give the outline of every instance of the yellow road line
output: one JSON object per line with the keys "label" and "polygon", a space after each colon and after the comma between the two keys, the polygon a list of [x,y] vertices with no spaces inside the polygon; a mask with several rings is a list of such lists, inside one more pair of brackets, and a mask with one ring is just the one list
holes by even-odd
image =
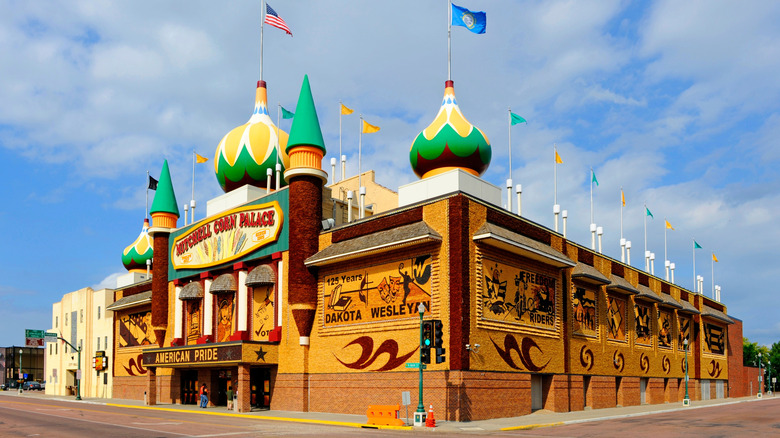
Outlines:
{"label": "yellow road line", "polygon": [[536,424],[508,427],[499,429],[502,431],[523,430],[527,430],[539,428],[559,426],[564,424],[564,422],[555,422],[557,423]]}
{"label": "yellow road line", "polygon": [[403,430],[412,430],[413,426],[399,426],[371,425],[359,423],[308,419],[295,418],[277,417],[254,415],[225,413],[221,412],[197,411],[193,411],[180,409],[146,406],[142,406],[115,404],[108,403],[106,406],[120,407],[125,408],[154,410],[184,413],[202,414],[250,419],[281,421],[304,423],[309,423],[329,425],[362,428],[388,429]]}

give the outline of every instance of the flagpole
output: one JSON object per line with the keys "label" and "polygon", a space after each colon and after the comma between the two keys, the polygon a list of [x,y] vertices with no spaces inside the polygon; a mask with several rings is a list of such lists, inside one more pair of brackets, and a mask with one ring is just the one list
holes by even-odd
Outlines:
{"label": "flagpole", "polygon": [[665,216],[664,233],[664,258],[665,264],[668,259],[667,254],[667,238],[668,222]]}
{"label": "flagpole", "polygon": [[[341,160],[342,154],[342,124],[343,108],[343,104],[341,100],[339,102],[340,106],[339,107],[339,160]],[[342,166],[341,177],[341,181],[343,181],[345,176],[344,175],[344,169]]]}
{"label": "flagpole", "polygon": [[263,35],[265,16],[265,12],[266,8],[265,4],[265,0],[261,0],[261,25],[260,48],[260,80],[263,81]]}
{"label": "flagpole", "polygon": [[715,287],[714,280],[714,252],[713,255],[711,262],[712,268],[712,275],[711,279],[712,283],[712,296],[714,300],[715,298],[715,293],[714,295],[715,290],[714,285]]}
{"label": "flagpole", "polygon": [[[277,141],[276,145],[277,149],[277,165],[281,164],[281,151],[280,138],[279,133],[280,135],[281,111],[281,105],[278,101],[277,122],[276,131],[277,137]],[[279,190],[280,186],[280,175],[275,173],[276,185],[276,190]]]}
{"label": "flagpole", "polygon": [[146,203],[145,214],[145,218],[148,219],[148,213],[149,209],[148,204],[148,194],[150,178],[149,172],[147,169],[146,174],[147,172],[146,187]]}
{"label": "flagpole", "polygon": [[361,113],[360,116],[359,126],[360,126],[359,133],[360,131],[359,138],[359,169],[358,174],[359,178],[358,183],[359,181],[359,188],[358,186],[359,192],[362,185],[362,177],[361,173],[362,169],[362,148],[363,118]]}
{"label": "flagpole", "polygon": [[695,240],[694,238],[692,243],[693,251],[693,288],[692,290],[697,293],[696,288],[696,279],[695,260]]}
{"label": "flagpole", "polygon": [[511,150],[512,152],[511,139],[511,121],[512,123],[511,116],[511,107],[508,107],[508,124],[509,152],[509,179],[512,180],[512,157]]}
{"label": "flagpole", "polygon": [[595,174],[591,166],[591,170],[592,176],[591,174],[590,191],[590,210],[591,214],[590,216],[591,220],[591,224],[594,224],[593,200],[593,178]]}
{"label": "flagpole", "polygon": [[624,198],[623,189],[621,185],[621,198],[620,219],[620,235],[621,241],[624,237],[623,232],[623,211],[624,207],[623,200]]}
{"label": "flagpole", "polygon": [[645,203],[644,205],[646,209],[646,211],[644,217],[644,242],[645,264],[645,272],[649,271],[648,261],[647,254],[647,222],[646,220],[647,216],[647,212],[648,210]]}
{"label": "flagpole", "polygon": [[[195,204],[194,193],[195,170],[196,158],[196,154],[194,150],[193,151],[193,163],[192,186],[192,190],[191,203],[190,201],[191,207],[191,216],[190,223],[194,223],[194,211],[196,203]],[[186,219],[185,221],[185,226],[186,224]]]}
{"label": "flagpole", "polygon": [[452,7],[449,0],[447,0],[448,12],[448,81],[451,81],[451,23],[451,19]]}
{"label": "flagpole", "polygon": [[555,143],[554,144],[554,151],[556,155],[554,157],[554,205],[558,205],[557,200],[557,163],[558,165],[557,158],[557,147]]}

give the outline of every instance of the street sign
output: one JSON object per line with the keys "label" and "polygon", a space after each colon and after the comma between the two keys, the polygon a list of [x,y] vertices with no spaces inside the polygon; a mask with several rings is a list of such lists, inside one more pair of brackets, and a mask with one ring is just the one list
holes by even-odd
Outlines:
{"label": "street sign", "polygon": [[42,338],[33,338],[27,337],[25,341],[25,346],[28,347],[43,347],[44,345],[44,339]]}
{"label": "street sign", "polygon": [[405,391],[403,392],[402,393],[402,405],[407,406],[411,404],[410,393],[409,391]]}
{"label": "street sign", "polygon": [[[405,366],[407,368],[415,368],[419,369],[421,365],[420,363],[406,363]],[[427,369],[427,368],[426,364],[422,364],[422,369]]]}
{"label": "street sign", "polygon": [[28,329],[26,330],[25,331],[25,337],[28,338],[44,338],[45,336],[45,331],[41,330],[32,330]]}
{"label": "street sign", "polygon": [[58,338],[58,334],[56,333],[49,332],[45,332],[44,340],[46,343],[53,342],[57,342]]}

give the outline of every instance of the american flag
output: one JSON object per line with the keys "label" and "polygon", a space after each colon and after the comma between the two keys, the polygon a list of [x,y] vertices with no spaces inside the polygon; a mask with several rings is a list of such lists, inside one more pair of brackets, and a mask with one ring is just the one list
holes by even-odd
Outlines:
{"label": "american flag", "polygon": [[292,34],[289,28],[283,19],[280,17],[278,15],[270,5],[266,4],[266,13],[264,21],[265,23],[283,30],[288,34],[292,36]]}

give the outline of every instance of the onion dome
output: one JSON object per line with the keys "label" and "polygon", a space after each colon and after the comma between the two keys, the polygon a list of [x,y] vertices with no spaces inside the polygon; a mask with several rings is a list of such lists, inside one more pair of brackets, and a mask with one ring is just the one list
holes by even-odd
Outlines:
{"label": "onion dome", "polygon": [[288,134],[275,126],[269,114],[267,99],[266,81],[258,81],[254,111],[248,122],[235,128],[225,135],[218,145],[214,161],[215,171],[219,184],[226,193],[247,184],[266,189],[267,181],[267,168],[272,170],[272,186],[275,180],[275,168],[278,160],[277,143],[280,147],[282,171],[289,167],[289,159],[284,151],[287,143]]}
{"label": "onion dome", "polygon": [[152,204],[150,211],[153,221],[153,227],[175,228],[177,220],[180,216],[178,205],[172,183],[167,160],[165,160],[163,164]]}
{"label": "onion dome", "polygon": [[454,169],[461,169],[476,176],[481,176],[487,169],[491,160],[492,152],[489,141],[484,133],[465,119],[458,106],[454,92],[454,82],[447,80],[445,84],[445,92],[441,108],[434,121],[417,136],[410,149],[410,162],[415,173],[421,178],[432,176]]}
{"label": "onion dome", "polygon": [[149,228],[149,220],[144,218],[144,223],[141,232],[134,242],[124,249],[122,257],[123,264],[128,271],[132,272],[136,272],[140,271],[145,272],[147,268],[146,264],[147,260],[151,260],[153,256],[153,246],[152,239],[148,232]]}

